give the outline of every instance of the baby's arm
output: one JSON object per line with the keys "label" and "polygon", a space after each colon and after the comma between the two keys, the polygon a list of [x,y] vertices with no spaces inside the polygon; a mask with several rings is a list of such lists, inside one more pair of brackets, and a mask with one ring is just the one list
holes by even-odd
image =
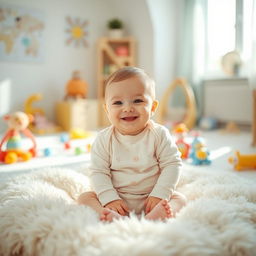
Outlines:
{"label": "baby's arm", "polygon": [[91,155],[91,163],[89,167],[90,173],[90,178],[92,186],[99,199],[100,203],[104,206],[110,202],[121,199],[113,185],[111,178],[110,161],[110,154],[108,151],[108,145],[109,141],[105,137],[100,134],[96,139],[92,146]]}
{"label": "baby's arm", "polygon": [[178,182],[180,175],[181,166],[182,164],[180,156],[180,152],[178,150],[174,140],[171,136],[168,130],[164,128],[159,134],[159,142],[156,149],[156,154],[159,164],[160,174],[156,183],[152,191],[149,196],[165,199],[169,199],[171,197],[174,190]]}

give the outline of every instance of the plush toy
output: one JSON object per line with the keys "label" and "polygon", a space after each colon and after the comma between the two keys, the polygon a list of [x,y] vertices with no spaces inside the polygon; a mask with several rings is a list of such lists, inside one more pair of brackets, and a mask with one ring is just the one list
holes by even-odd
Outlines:
{"label": "plush toy", "polygon": [[240,152],[239,151],[235,152],[235,157],[231,157],[227,160],[232,164],[233,164],[235,170],[239,171],[244,170],[252,169],[256,169],[256,154],[248,154],[250,155],[240,154]]}
{"label": "plush toy", "polygon": [[[32,116],[28,115],[23,112],[16,112],[9,115],[4,116],[4,120],[6,120],[9,128],[2,139],[0,143],[0,162],[5,162],[3,163],[9,164],[14,163],[20,160],[26,161],[35,156],[36,154],[36,143],[35,139],[33,135],[27,127],[32,120]],[[30,151],[25,151],[21,149],[21,138],[20,133],[22,133],[26,136],[32,140],[33,146],[28,150]],[[6,150],[1,149],[6,141]]]}
{"label": "plush toy", "polygon": [[74,71],[72,77],[72,79],[67,83],[66,88],[66,94],[64,99],[66,100],[70,98],[73,99],[86,98],[87,94],[88,87],[87,83],[83,80],[81,79],[81,75],[79,71]]}
{"label": "plush toy", "polygon": [[206,164],[207,165],[211,163],[211,160],[209,160],[209,152],[205,145],[203,138],[196,136],[193,141],[191,145],[191,151],[190,155],[189,155],[192,160],[192,164],[197,165],[202,165]]}

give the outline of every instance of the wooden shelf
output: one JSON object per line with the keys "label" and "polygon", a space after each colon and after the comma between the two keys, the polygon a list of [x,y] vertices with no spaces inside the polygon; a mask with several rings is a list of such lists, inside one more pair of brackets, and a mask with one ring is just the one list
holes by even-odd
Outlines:
{"label": "wooden shelf", "polygon": [[256,146],[256,90],[253,90],[253,115],[252,130],[252,145],[255,146]]}
{"label": "wooden shelf", "polygon": [[111,38],[105,37],[99,39],[97,48],[98,52],[97,51],[98,59],[98,72],[97,76],[98,84],[98,101],[100,105],[98,109],[99,109],[99,125],[103,127],[109,125],[109,123],[102,106],[104,103],[105,86],[105,82],[109,75],[118,69],[125,66],[133,66],[136,64],[135,59],[135,41],[132,37],[116,38]]}

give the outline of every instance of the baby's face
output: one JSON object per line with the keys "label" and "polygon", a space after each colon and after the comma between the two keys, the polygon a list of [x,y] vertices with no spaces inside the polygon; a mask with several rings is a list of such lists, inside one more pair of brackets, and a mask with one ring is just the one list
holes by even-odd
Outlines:
{"label": "baby's face", "polygon": [[121,134],[128,135],[135,135],[139,133],[144,130],[148,123],[150,119],[152,112],[156,109],[158,102],[152,99],[151,92],[149,86],[146,86],[142,80],[137,77],[133,77],[122,81],[109,84],[106,90],[105,100],[106,100],[105,108],[110,121]]}

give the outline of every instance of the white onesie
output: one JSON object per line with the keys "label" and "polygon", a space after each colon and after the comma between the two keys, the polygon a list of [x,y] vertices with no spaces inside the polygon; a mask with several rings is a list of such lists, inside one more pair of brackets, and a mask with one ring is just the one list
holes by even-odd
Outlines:
{"label": "white onesie", "polygon": [[177,148],[175,143],[169,132],[165,127],[154,122],[150,121],[149,125],[139,134],[134,136],[120,134],[112,125],[99,133],[92,147],[91,156],[90,175],[92,187],[96,193],[100,202],[103,206],[110,202],[121,198],[125,200],[128,205],[129,209],[139,213],[143,210],[145,200],[149,195],[161,198],[171,198],[180,175],[181,163],[180,153]]}

